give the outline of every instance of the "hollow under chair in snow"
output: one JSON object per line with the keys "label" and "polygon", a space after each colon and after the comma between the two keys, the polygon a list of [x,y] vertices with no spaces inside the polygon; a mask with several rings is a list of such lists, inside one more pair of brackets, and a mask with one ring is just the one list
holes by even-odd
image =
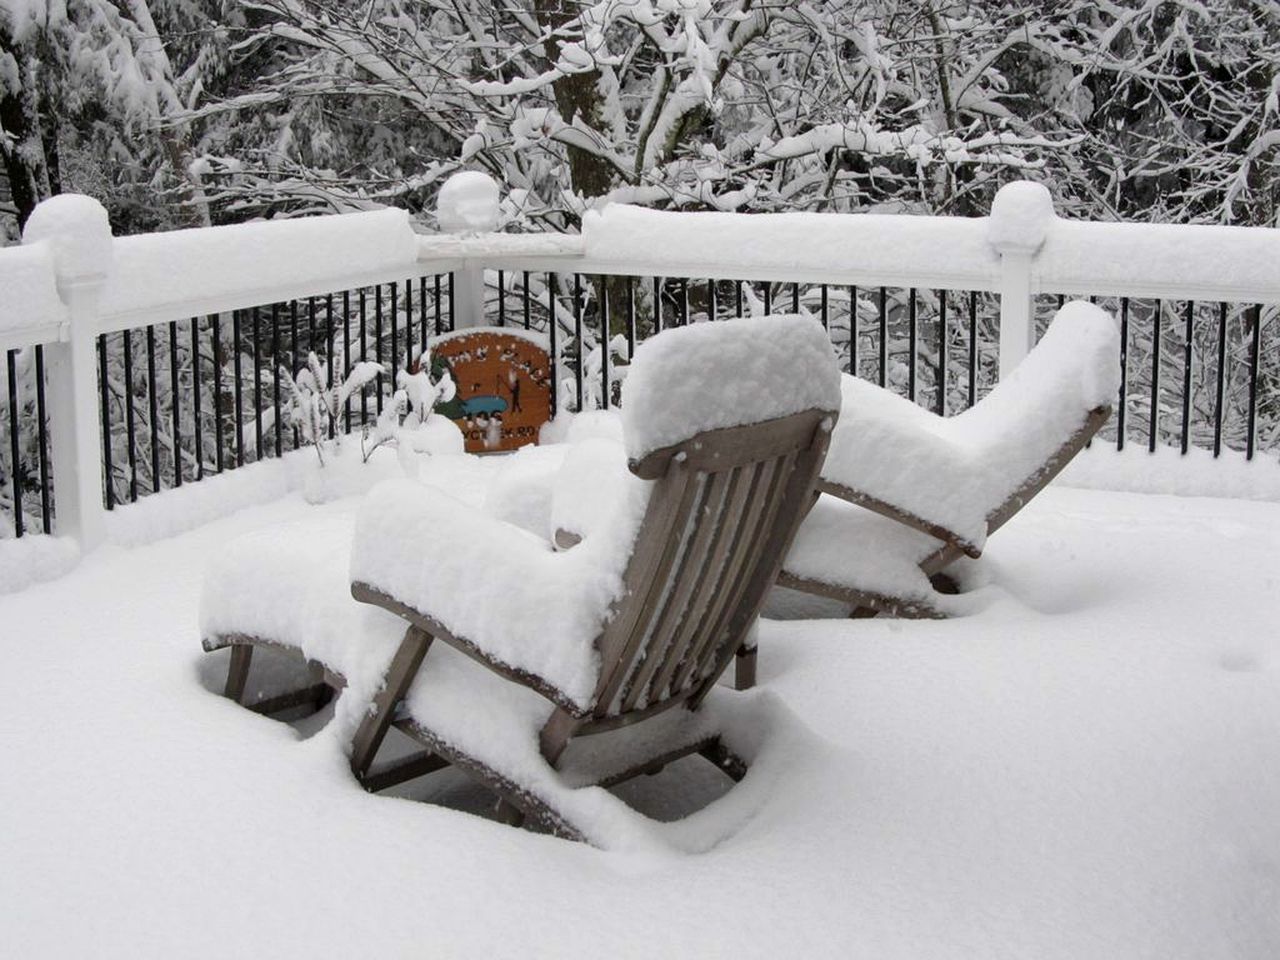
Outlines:
{"label": "hollow under chair in snow", "polygon": [[950,599],[938,589],[938,575],[961,557],[979,557],[989,535],[1007,522],[1058,474],[1106,422],[1119,386],[1118,333],[1114,319],[1096,306],[1078,300],[1062,307],[1039,342],[1017,368],[971,409],[950,418],[940,417],[880,387],[847,375],[842,377],[843,410],[816,488],[822,492],[800,530],[779,577],[780,585],[849,603],[857,615],[883,614],[906,617],[945,617]]}
{"label": "hollow under chair in snow", "polygon": [[[839,405],[838,375],[826,335],[816,323],[796,316],[690,325],[662,333],[639,347],[623,388],[623,429],[630,472],[605,516],[568,549],[405,480],[376,487],[360,508],[352,550],[351,593],[373,609],[399,617],[404,634],[353,740],[351,768],[367,787],[380,787],[417,775],[430,766],[454,765],[497,792],[505,820],[536,822],[562,836],[601,843],[615,798],[582,787],[613,784],[697,752],[737,780],[746,769],[728,718],[738,715],[744,697],[716,684],[745,641],[809,503]],[[389,765],[374,765],[384,737],[393,726],[420,743],[425,752]]]}

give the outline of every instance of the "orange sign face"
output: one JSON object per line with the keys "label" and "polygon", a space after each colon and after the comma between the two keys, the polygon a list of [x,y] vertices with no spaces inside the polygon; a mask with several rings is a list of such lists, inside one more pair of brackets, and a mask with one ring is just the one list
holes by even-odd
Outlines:
{"label": "orange sign face", "polygon": [[447,369],[458,391],[451,401],[436,404],[435,410],[455,421],[463,433],[467,453],[509,451],[537,441],[540,428],[551,417],[550,361],[543,336],[509,328],[484,327],[461,330],[435,338],[432,344],[432,378],[436,379]]}

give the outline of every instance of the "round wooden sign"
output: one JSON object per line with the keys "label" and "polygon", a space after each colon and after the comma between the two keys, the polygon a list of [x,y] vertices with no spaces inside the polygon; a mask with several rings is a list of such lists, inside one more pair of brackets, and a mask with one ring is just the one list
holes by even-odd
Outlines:
{"label": "round wooden sign", "polygon": [[431,349],[432,379],[447,369],[457,388],[456,395],[448,402],[437,403],[435,410],[455,421],[463,433],[467,453],[509,451],[537,441],[540,428],[551,416],[550,361],[544,336],[513,328],[482,327],[460,330],[433,338]]}

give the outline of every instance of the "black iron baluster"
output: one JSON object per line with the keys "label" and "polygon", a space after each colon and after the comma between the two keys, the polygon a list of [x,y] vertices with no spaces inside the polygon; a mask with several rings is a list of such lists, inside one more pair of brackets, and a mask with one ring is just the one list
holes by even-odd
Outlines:
{"label": "black iron baluster", "polygon": [[19,431],[20,415],[16,375],[16,349],[11,349],[6,352],[7,381],[9,408],[9,424],[11,459],[11,476],[13,495],[15,537],[21,538],[24,534],[22,467],[20,456],[20,436]]}
{"label": "black iron baluster", "polygon": [[[294,299],[289,302],[290,330],[290,363],[283,373],[292,381],[295,377],[298,369],[299,353],[298,320],[298,301]],[[281,409],[279,401],[281,366],[277,352],[273,364],[273,383],[274,387],[276,428],[276,451],[278,457],[281,453],[283,421],[281,417]],[[290,432],[292,437],[293,449],[297,449],[300,443],[299,429],[294,425]]]}
{"label": "black iron baluster", "polygon": [[799,313],[800,307],[800,286],[798,281],[793,283],[792,298],[792,313]]}
{"label": "black iron baluster", "polygon": [[1181,453],[1186,456],[1189,446],[1192,382],[1194,301],[1188,300],[1185,313],[1184,340],[1184,366],[1182,408]]}
{"label": "black iron baluster", "polygon": [[[317,324],[316,309],[316,297],[308,297],[308,336],[306,346],[306,350],[304,356],[309,360],[310,354],[316,351],[316,342]],[[297,370],[293,371],[296,375]]]}
{"label": "black iron baluster", "polygon": [[688,279],[683,277],[679,281],[680,307],[680,324],[686,325],[690,322],[689,311],[688,288]]}
{"label": "black iron baluster", "polygon": [[1148,450],[1153,453],[1156,449],[1159,424],[1160,392],[1160,363],[1162,332],[1162,300],[1157,300],[1153,317],[1153,336],[1151,390],[1149,417]]}
{"label": "black iron baluster", "polygon": [[[375,360],[379,365],[383,364],[382,319],[382,295],[381,284],[374,285],[375,325],[374,341],[375,349]],[[383,397],[383,373],[379,372],[376,379],[376,409],[379,416],[383,411],[384,402]]]}
{"label": "black iron baluster", "polygon": [[[254,428],[255,436],[256,460],[260,461],[263,457],[263,443],[261,389],[261,363],[260,352],[261,334],[259,321],[260,317],[260,309],[256,307],[251,310],[253,335],[252,355],[253,377]],[[277,318],[277,307],[273,304],[271,315],[273,328]]]}
{"label": "black iron baluster", "polygon": [[938,317],[939,339],[939,355],[936,378],[937,384],[936,413],[940,416],[946,416],[947,359],[948,351],[947,309],[947,290],[942,290],[939,294],[939,310]]}
{"label": "black iron baluster", "polygon": [[406,346],[405,361],[405,371],[412,371],[413,363],[413,349],[414,345],[413,328],[412,281],[404,280],[405,342]]}
{"label": "black iron baluster", "polygon": [[110,417],[110,400],[106,335],[97,337],[99,368],[100,405],[102,418],[103,454],[106,509],[112,510],[115,504]]}
{"label": "black iron baluster", "polygon": [[772,304],[773,300],[772,289],[772,282],[765,281],[763,289],[764,315],[768,316],[773,314]]}
{"label": "black iron baluster", "polygon": [[708,279],[708,319],[714,322],[718,317],[718,304],[717,281],[713,279]]}
{"label": "black iron baluster", "polygon": [[1261,304],[1253,306],[1251,314],[1252,335],[1250,353],[1249,383],[1246,452],[1246,460],[1250,461],[1254,458],[1255,446],[1261,331]]}
{"label": "black iron baluster", "polygon": [[211,329],[213,351],[214,367],[213,399],[214,405],[215,451],[215,463],[217,474],[223,473],[224,463],[224,432],[221,388],[223,369],[223,355],[220,334],[221,314],[213,314]]}
{"label": "black iron baluster", "polygon": [[176,321],[170,321],[169,326],[171,397],[173,473],[174,487],[180,487],[182,483],[181,454],[182,450],[181,437],[179,394],[179,378]]}
{"label": "black iron baluster", "polygon": [[577,411],[582,412],[584,405],[584,353],[582,315],[583,308],[582,299],[581,274],[575,273],[573,288],[573,310],[575,334],[575,351],[576,355],[575,374],[575,380]]}
{"label": "black iron baluster", "polygon": [[662,331],[662,313],[661,309],[662,281],[660,277],[653,277],[653,283],[654,303],[653,332],[656,333]]}
{"label": "black iron baluster", "polygon": [[740,280],[735,280],[735,316],[739,318],[743,317],[743,282]]}
{"label": "black iron baluster", "polygon": [[[344,382],[351,372],[350,300],[350,290],[344,290],[342,295],[343,301],[343,342],[344,360],[342,378]],[[349,433],[351,429],[351,402],[349,394],[344,401],[344,433]]]}
{"label": "black iron baluster", "polygon": [[391,298],[390,309],[390,334],[391,338],[389,355],[392,368],[389,378],[392,394],[396,388],[396,372],[394,368],[397,360],[398,342],[398,325],[397,318],[399,301],[397,284],[393,282],[389,284]]}
{"label": "black iron baluster", "polygon": [[821,293],[820,308],[820,321],[825,331],[829,329],[829,318],[828,314],[829,304],[829,298],[828,285],[824,283],[820,288]]}
{"label": "black iron baluster", "polygon": [[879,289],[878,306],[879,332],[879,347],[880,351],[879,362],[878,383],[881,388],[885,387],[887,382],[887,371],[889,351],[888,332],[887,289],[882,285]]}
{"label": "black iron baluster", "polygon": [[559,388],[558,341],[556,309],[555,278],[554,273],[548,273],[546,287],[548,295],[550,366],[551,412],[553,417],[558,415],[558,392]]}
{"label": "black iron baluster", "polygon": [[526,270],[522,274],[522,314],[523,326],[525,330],[531,329],[531,309],[529,289],[530,272]]}
{"label": "black iron baluster", "polygon": [[[326,328],[325,332],[326,350],[326,376],[327,386],[330,391],[336,390],[337,386],[334,379],[335,375],[334,350],[335,329],[333,296],[331,293],[326,295]],[[328,438],[332,439],[336,433],[335,425],[336,413],[328,419]]]}
{"label": "black iron baluster", "polygon": [[1222,431],[1225,395],[1224,393],[1225,379],[1226,330],[1228,307],[1227,303],[1223,302],[1219,305],[1218,324],[1216,386],[1214,414],[1214,430],[1213,453],[1215,458],[1219,457],[1221,452]]}
{"label": "black iron baluster", "polygon": [[[367,311],[366,290],[362,287],[359,291],[359,299],[358,303],[360,316],[360,362],[367,362]],[[360,415],[362,428],[366,425],[368,416],[367,391],[363,385],[360,389]]]}
{"label": "black iron baluster", "polygon": [[38,458],[41,488],[41,512],[42,530],[47,535],[52,532],[52,513],[50,499],[50,488],[48,464],[45,383],[43,345],[37,344],[35,348],[36,404]]}
{"label": "black iron baluster", "polygon": [[1121,372],[1117,412],[1117,452],[1124,449],[1126,426],[1127,384],[1128,332],[1129,318],[1129,298],[1121,298],[1121,319],[1120,358]]}
{"label": "black iron baluster", "polygon": [[978,366],[977,320],[977,303],[978,295],[977,291],[971,291],[969,295],[968,365],[968,381],[967,388],[969,408],[973,407],[976,401],[976,393]]}
{"label": "black iron baluster", "polygon": [[281,457],[283,449],[283,445],[280,396],[279,361],[281,349],[280,338],[280,326],[278,320],[278,304],[272,304],[272,397],[274,421],[274,452],[276,457]]}
{"label": "black iron baluster", "polygon": [[599,279],[597,294],[600,314],[601,336],[601,364],[602,408],[606,410],[610,407],[609,348],[610,331],[609,318],[609,302],[606,278],[602,275]]}
{"label": "black iron baluster", "polygon": [[[232,358],[233,371],[236,376],[236,466],[240,467],[244,466],[244,402],[241,371],[241,318],[238,310],[232,310],[232,344],[234,351]],[[256,311],[253,325],[257,326]],[[255,380],[258,373],[255,369]]]}
{"label": "black iron baluster", "polygon": [[419,280],[419,292],[418,303],[419,321],[421,333],[421,351],[426,352],[428,346],[429,336],[427,317],[427,278],[423,275]]}
{"label": "black iron baluster", "polygon": [[497,324],[500,328],[505,326],[505,270],[497,270],[498,290],[498,322]]}
{"label": "black iron baluster", "polygon": [[198,481],[204,478],[200,370],[199,329],[199,317],[192,317],[190,322],[192,370],[193,404],[193,431],[195,462],[194,477]]}
{"label": "black iron baluster", "polygon": [[127,460],[129,472],[129,490],[130,502],[136,502],[138,484],[135,442],[136,438],[133,387],[133,366],[131,329],[122,331],[123,341],[126,428],[127,450]]}
{"label": "black iron baluster", "polygon": [[849,330],[850,348],[849,373],[854,376],[859,376],[858,353],[858,310],[857,285],[849,287]]}
{"label": "black iron baluster", "polygon": [[634,355],[636,344],[636,317],[634,291],[634,278],[629,275],[626,279],[626,333],[628,345],[628,362]]}
{"label": "black iron baluster", "polygon": [[146,328],[146,341],[147,361],[150,464],[152,471],[152,492],[159,492],[160,486],[158,416],[158,394],[156,381],[155,326],[150,324]]}
{"label": "black iron baluster", "polygon": [[456,318],[455,279],[455,273],[449,272],[448,297],[449,327],[451,332],[456,331],[457,327]]}
{"label": "black iron baluster", "polygon": [[908,351],[909,357],[908,380],[908,395],[913,403],[918,402],[917,387],[917,356],[918,352],[917,305],[916,288],[910,288],[908,306]]}
{"label": "black iron baluster", "polygon": [[434,277],[434,302],[435,324],[435,333],[438,337],[443,331],[442,312],[442,276],[437,273]]}

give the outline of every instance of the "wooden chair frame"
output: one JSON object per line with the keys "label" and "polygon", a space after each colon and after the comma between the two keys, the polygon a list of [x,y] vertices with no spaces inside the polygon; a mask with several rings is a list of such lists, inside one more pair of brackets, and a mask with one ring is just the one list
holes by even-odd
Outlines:
{"label": "wooden chair frame", "polygon": [[[494,672],[547,698],[555,706],[538,736],[541,755],[554,769],[572,738],[603,733],[643,721],[679,706],[696,711],[741,648],[808,507],[837,413],[811,410],[761,423],[703,432],[629,463],[632,473],[655,484],[624,576],[625,590],[596,641],[602,669],[589,706],[581,707],[545,679],[506,665],[428,615],[364,582],[352,583],[353,597],[391,611],[409,622],[405,636],[388,670],[385,683],[353,738],[351,769],[368,789],[380,789],[448,764],[460,767],[501,796],[500,813],[513,824],[530,816],[560,835],[582,839],[566,816],[472,757],[468,757],[398,710],[433,641],[441,640]],[[674,750],[665,750],[609,774],[600,784],[611,785],[697,751],[731,777],[741,778],[746,766],[713,735]],[[419,741],[426,751],[375,772],[373,759],[392,725]]]}

